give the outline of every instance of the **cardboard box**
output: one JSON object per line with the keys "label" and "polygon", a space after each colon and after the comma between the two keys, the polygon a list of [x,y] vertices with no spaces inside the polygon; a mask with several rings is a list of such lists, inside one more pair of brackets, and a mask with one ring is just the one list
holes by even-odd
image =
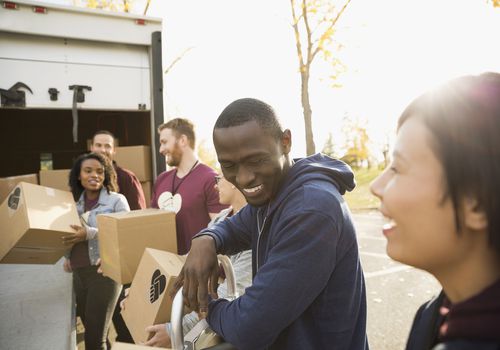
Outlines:
{"label": "cardboard box", "polygon": [[156,347],[152,347],[144,345],[139,345],[124,343],[119,342],[115,342],[112,347],[111,350],[142,350],[161,349],[166,349],[168,348]]}
{"label": "cardboard box", "polygon": [[21,175],[8,177],[0,178],[0,203],[2,203],[9,194],[19,182],[25,182],[29,183],[38,184],[38,179],[37,174],[28,174],[26,175]]}
{"label": "cardboard box", "polygon": [[122,312],[123,318],[133,338],[136,343],[148,341],[150,334],[144,330],[147,326],[169,322],[170,320],[172,300],[168,294],[176,278],[179,274],[185,261],[185,257],[171,253],[154,249],[147,248],[144,252],[130,289],[125,308]]}
{"label": "cardboard box", "polygon": [[65,191],[71,191],[68,183],[69,181],[69,175],[70,169],[62,169],[60,170],[41,170],[39,173],[40,181],[40,185]]}
{"label": "cardboard box", "polygon": [[152,185],[151,181],[147,181],[149,182],[141,182],[141,184],[145,197],[146,205],[149,209],[151,206],[151,199],[152,189]]}
{"label": "cardboard box", "polygon": [[72,197],[71,193],[28,183],[20,182],[0,206],[0,221],[2,225],[2,238],[0,242],[0,263],[22,263],[52,264],[58,261],[70,247],[62,245],[61,237],[74,232],[70,225],[81,225],[75,203]]}
{"label": "cardboard box", "polygon": [[152,173],[151,148],[148,146],[125,146],[123,147],[116,147],[116,154],[114,155],[114,159],[118,165],[131,171],[136,175],[140,182],[152,181]]}
{"label": "cardboard box", "polygon": [[128,212],[123,212],[97,215],[97,219],[99,231],[99,246],[101,261],[101,266],[104,275],[109,277],[121,284],[126,284],[132,282],[145,248],[154,248],[177,253],[177,242],[176,235],[175,214],[158,209],[145,209]]}

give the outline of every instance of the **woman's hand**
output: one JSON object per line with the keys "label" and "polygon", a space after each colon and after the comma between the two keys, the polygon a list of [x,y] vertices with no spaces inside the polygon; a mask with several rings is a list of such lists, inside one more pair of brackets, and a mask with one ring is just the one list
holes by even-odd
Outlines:
{"label": "woman's hand", "polygon": [[66,245],[72,245],[81,242],[85,241],[87,237],[87,233],[84,227],[77,225],[69,225],[75,230],[75,234],[70,234],[62,237],[63,244]]}
{"label": "woman's hand", "polygon": [[167,348],[171,347],[171,340],[169,335],[166,329],[166,324],[156,324],[158,325],[147,326],[146,331],[154,334],[148,341],[144,343],[144,345],[156,347],[162,347]]}
{"label": "woman's hand", "polygon": [[65,258],[63,266],[63,270],[68,273],[71,273],[72,272],[71,263],[70,265],[70,260],[66,258]]}

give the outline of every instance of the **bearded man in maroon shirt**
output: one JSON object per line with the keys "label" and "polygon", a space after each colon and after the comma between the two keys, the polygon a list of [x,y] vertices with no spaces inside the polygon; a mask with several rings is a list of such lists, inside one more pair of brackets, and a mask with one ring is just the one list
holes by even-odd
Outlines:
{"label": "bearded man in maroon shirt", "polygon": [[219,204],[219,196],[214,186],[217,173],[210,167],[200,162],[195,152],[196,138],[193,123],[187,119],[175,118],[163,124],[158,127],[160,146],[159,152],[166,158],[166,163],[173,168],[160,174],[155,182],[152,195],[151,207],[158,208],[176,212],[176,223],[178,254],[182,255],[189,252],[192,237],[208,225],[211,219],[228,206]]}

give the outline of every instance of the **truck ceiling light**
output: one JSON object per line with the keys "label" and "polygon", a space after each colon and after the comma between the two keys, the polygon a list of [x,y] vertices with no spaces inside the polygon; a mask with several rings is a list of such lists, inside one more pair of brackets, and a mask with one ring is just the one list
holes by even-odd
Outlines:
{"label": "truck ceiling light", "polygon": [[38,6],[34,6],[33,8],[33,12],[42,14],[46,14],[47,12],[47,8],[45,7]]}
{"label": "truck ceiling light", "polygon": [[145,25],[146,23],[147,22],[143,19],[136,19],[136,24],[139,25]]}
{"label": "truck ceiling light", "polygon": [[18,8],[18,4],[13,2],[4,1],[2,4],[3,8],[8,9],[17,10]]}

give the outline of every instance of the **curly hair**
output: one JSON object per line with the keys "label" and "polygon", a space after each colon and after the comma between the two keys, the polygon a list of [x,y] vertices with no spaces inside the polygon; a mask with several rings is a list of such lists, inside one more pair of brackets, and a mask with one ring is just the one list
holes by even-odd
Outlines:
{"label": "curly hair", "polygon": [[81,169],[82,163],[86,160],[91,159],[95,159],[103,166],[104,170],[104,181],[103,185],[106,189],[108,193],[112,191],[116,192],[118,190],[117,179],[116,173],[112,164],[111,160],[105,156],[97,153],[88,153],[82,155],[77,158],[70,172],[69,177],[69,181],[68,183],[75,201],[78,201],[81,195],[85,190],[81,183],[80,178],[79,180]]}

